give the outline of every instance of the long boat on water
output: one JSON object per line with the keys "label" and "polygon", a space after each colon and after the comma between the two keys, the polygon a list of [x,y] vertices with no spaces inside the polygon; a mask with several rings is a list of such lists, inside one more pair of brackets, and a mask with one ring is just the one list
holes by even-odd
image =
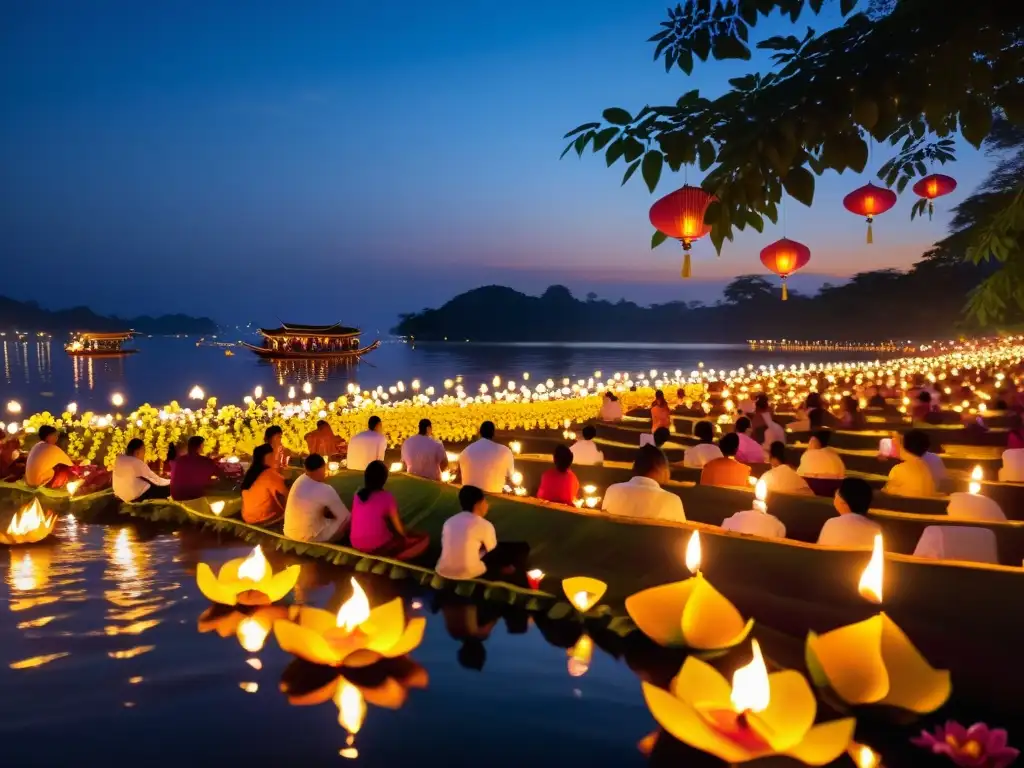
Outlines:
{"label": "long boat on water", "polygon": [[81,331],[73,334],[71,340],[65,346],[66,353],[72,356],[105,358],[125,356],[139,352],[134,348],[126,348],[122,345],[132,339],[134,331],[93,332]]}
{"label": "long boat on water", "polygon": [[328,326],[320,326],[285,324],[276,329],[258,329],[264,341],[262,346],[241,342],[244,346],[262,358],[275,360],[288,359],[334,359],[357,358],[377,348],[380,343],[378,339],[366,346],[360,346],[360,329],[340,325],[336,324]]}

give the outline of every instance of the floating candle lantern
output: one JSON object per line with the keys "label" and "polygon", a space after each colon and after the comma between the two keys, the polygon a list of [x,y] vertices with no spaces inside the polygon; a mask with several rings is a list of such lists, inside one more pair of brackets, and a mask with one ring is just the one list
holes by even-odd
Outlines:
{"label": "floating candle lantern", "polygon": [[756,639],[752,644],[752,661],[734,673],[732,684],[710,665],[694,656],[687,657],[669,692],[645,682],[642,686],[648,708],[661,727],[681,742],[716,756],[728,763],[739,763],[774,755],[785,755],[811,765],[823,765],[836,759],[849,746],[856,721],[851,717],[814,726],[817,709],[815,698],[805,678],[797,671],[787,670],[769,674]]}
{"label": "floating candle lantern", "polygon": [[189,399],[200,400],[204,399],[205,394],[202,388],[197,385],[190,390],[189,395]]}
{"label": "floating candle lantern", "polygon": [[526,572],[528,583],[531,589],[535,590],[539,589],[540,584],[546,574],[541,569],[533,569]]}
{"label": "floating candle lantern", "polygon": [[114,393],[111,397],[111,402],[114,406],[119,408],[124,404],[125,400],[123,395],[119,393]]}
{"label": "floating candle lantern", "polygon": [[52,513],[47,514],[43,510],[38,499],[33,499],[32,502],[14,514],[9,523],[6,532],[0,533],[0,544],[13,545],[32,544],[40,542],[46,538],[53,532],[56,521],[56,515]]}
{"label": "floating candle lantern", "polygon": [[[880,613],[870,619],[836,629],[819,636],[812,632],[808,635],[805,651],[807,666],[815,683],[821,687],[830,687],[840,698],[852,705],[878,704],[897,707],[921,714],[932,712],[944,704],[951,692],[950,672],[932,668],[897,624],[884,613]],[[881,534],[876,534],[872,556],[859,581],[858,590],[865,599],[878,604],[882,603],[883,589],[884,554]]]}
{"label": "floating candle lantern", "polygon": [[235,559],[224,564],[216,576],[207,563],[200,563],[197,567],[197,584],[201,592],[211,601],[226,605],[269,605],[282,599],[294,588],[301,571],[301,565],[293,565],[275,575],[263,554],[261,547],[257,546],[248,557]]}
{"label": "floating candle lantern", "polygon": [[585,613],[596,605],[607,590],[607,584],[599,580],[588,577],[571,577],[563,580],[562,584],[563,590],[572,605],[581,613]]}
{"label": "floating candle lantern", "polygon": [[422,640],[426,619],[422,617],[415,617],[406,622],[402,599],[398,598],[371,610],[367,597],[357,581],[352,578],[353,596],[341,606],[336,615],[320,609],[303,606],[296,622],[282,620],[274,623],[274,633],[282,649],[311,663],[334,667],[343,666],[360,667],[369,665],[383,658],[393,658],[405,655],[418,647]]}

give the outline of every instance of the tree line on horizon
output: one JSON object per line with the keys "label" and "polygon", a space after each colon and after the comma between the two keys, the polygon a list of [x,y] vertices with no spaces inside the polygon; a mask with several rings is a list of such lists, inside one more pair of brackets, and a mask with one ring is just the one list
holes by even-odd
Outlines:
{"label": "tree line on horizon", "polygon": [[75,331],[115,331],[131,329],[143,334],[164,335],[174,334],[205,335],[217,333],[217,324],[210,317],[193,317],[182,314],[169,314],[153,317],[148,315],[132,318],[119,318],[115,316],[103,316],[84,306],[60,310],[46,310],[34,301],[19,301],[0,295],[0,331],[65,333]]}

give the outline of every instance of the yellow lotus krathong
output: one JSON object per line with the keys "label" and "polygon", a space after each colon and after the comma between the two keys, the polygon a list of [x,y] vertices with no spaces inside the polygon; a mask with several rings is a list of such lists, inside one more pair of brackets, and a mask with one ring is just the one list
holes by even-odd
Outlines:
{"label": "yellow lotus krathong", "polygon": [[56,522],[56,515],[52,513],[45,514],[37,498],[33,499],[31,503],[14,514],[5,532],[0,532],[0,544],[13,545],[33,544],[41,541],[48,537],[53,532]]}
{"label": "yellow lotus krathong", "polygon": [[[821,687],[829,687],[842,699],[850,705],[887,705],[923,714],[932,712],[944,704],[951,694],[950,672],[932,668],[897,624],[883,612],[869,619],[836,629],[819,636],[812,632],[808,635],[805,652],[807,666],[815,683]],[[859,590],[861,595],[875,603],[881,603],[884,555],[881,534],[876,534],[872,558],[861,576]]]}
{"label": "yellow lotus krathong", "polygon": [[562,585],[564,593],[574,608],[582,614],[586,613],[596,605],[604,595],[607,590],[607,584],[597,579],[579,576],[564,579]]}
{"label": "yellow lotus krathong", "polygon": [[664,730],[680,741],[730,763],[739,763],[775,755],[785,755],[811,765],[824,765],[838,758],[849,745],[854,731],[855,718],[847,718],[816,725],[817,703],[810,686],[799,672],[788,670],[768,674],[759,646],[756,640],[752,642],[753,660],[735,672],[732,685],[711,665],[693,656],[688,657],[667,691],[643,682],[643,691],[650,712]]}
{"label": "yellow lotus krathong", "polygon": [[238,604],[249,606],[270,605],[284,598],[295,587],[301,571],[301,565],[293,565],[275,575],[260,546],[256,546],[248,557],[235,559],[224,564],[216,576],[207,563],[200,563],[197,568],[197,584],[203,595],[213,602],[231,606]]}
{"label": "yellow lotus krathong", "polygon": [[686,566],[695,574],[692,578],[647,589],[630,596],[625,601],[626,610],[635,624],[648,637],[663,647],[687,647],[698,650],[719,650],[734,647],[747,638],[754,624],[753,618],[745,622],[733,604],[705,579],[700,570],[701,555],[699,533],[694,531],[687,546]]}
{"label": "yellow lotus krathong", "polygon": [[415,617],[406,622],[402,599],[398,598],[372,609],[365,593],[357,581],[352,578],[353,594],[341,607],[336,616],[325,610],[305,606],[301,608],[296,622],[281,620],[274,623],[274,634],[282,649],[310,663],[334,667],[359,667],[368,666],[383,658],[394,658],[402,656],[417,648],[422,641],[426,620],[422,617]]}

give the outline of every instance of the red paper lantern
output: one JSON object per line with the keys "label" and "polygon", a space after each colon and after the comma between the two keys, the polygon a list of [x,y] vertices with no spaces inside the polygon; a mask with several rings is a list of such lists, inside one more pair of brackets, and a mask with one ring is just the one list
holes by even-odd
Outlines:
{"label": "red paper lantern", "polygon": [[853,213],[865,216],[868,222],[867,243],[873,243],[872,221],[874,217],[891,209],[897,201],[897,194],[888,189],[879,187],[869,183],[847,195],[843,201],[844,207]]}
{"label": "red paper lantern", "polygon": [[681,241],[684,251],[682,278],[690,278],[690,251],[692,242],[704,236],[710,232],[711,227],[703,222],[708,205],[717,198],[698,187],[686,185],[653,203],[649,213],[650,221],[655,228],[667,236]]}
{"label": "red paper lantern", "polygon": [[941,174],[931,174],[919,180],[913,187],[913,192],[919,196],[928,200],[928,214],[931,219],[934,209],[933,199],[948,194],[956,189],[957,183],[954,178]]}
{"label": "red paper lantern", "polygon": [[764,248],[760,253],[761,262],[771,271],[780,276],[782,280],[782,300],[788,300],[786,280],[789,276],[805,266],[811,258],[811,250],[803,244],[786,238],[782,238]]}

